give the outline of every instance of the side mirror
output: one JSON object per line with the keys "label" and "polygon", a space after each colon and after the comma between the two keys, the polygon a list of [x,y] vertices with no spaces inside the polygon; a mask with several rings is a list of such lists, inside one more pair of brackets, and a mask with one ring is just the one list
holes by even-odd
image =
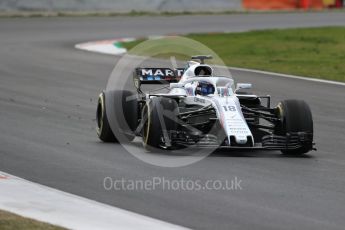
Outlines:
{"label": "side mirror", "polygon": [[184,86],[184,84],[182,83],[170,83],[170,89],[179,88],[183,88]]}
{"label": "side mirror", "polygon": [[251,89],[252,88],[252,84],[250,83],[238,83],[236,86],[236,90],[235,91],[242,89]]}

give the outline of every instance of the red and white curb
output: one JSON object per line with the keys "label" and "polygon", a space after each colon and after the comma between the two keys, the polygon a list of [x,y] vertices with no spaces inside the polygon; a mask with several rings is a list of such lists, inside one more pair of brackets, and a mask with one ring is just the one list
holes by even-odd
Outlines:
{"label": "red and white curb", "polygon": [[0,209],[15,213],[19,215],[56,225],[70,229],[90,230],[101,229],[146,229],[150,230],[155,229],[185,229],[185,228],[162,221],[138,214],[108,205],[51,188],[16,177],[6,173],[0,172]]}
{"label": "red and white curb", "polygon": [[119,55],[127,53],[127,49],[121,46],[121,42],[128,42],[136,40],[135,38],[123,38],[121,39],[106,40],[89,42],[77,44],[76,43],[75,48],[82,50],[86,50],[87,51],[100,53],[112,55]]}
{"label": "red and white curb", "polygon": [[75,46],[76,50],[77,49],[93,52],[106,54],[113,55],[121,55],[127,53],[127,49],[123,47],[122,48],[122,43],[135,41],[141,39],[159,39],[167,36],[155,35],[150,36],[141,38],[123,38],[108,40],[93,41],[77,44]]}

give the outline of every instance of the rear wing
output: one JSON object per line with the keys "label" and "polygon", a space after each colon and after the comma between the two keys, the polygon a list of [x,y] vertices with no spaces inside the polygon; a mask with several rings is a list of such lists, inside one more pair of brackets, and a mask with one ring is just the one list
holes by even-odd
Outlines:
{"label": "rear wing", "polygon": [[184,72],[184,68],[178,68],[174,69],[166,68],[136,68],[133,74],[134,83],[136,87],[136,88],[140,88],[141,83],[142,84],[166,84],[178,82],[181,78]]}

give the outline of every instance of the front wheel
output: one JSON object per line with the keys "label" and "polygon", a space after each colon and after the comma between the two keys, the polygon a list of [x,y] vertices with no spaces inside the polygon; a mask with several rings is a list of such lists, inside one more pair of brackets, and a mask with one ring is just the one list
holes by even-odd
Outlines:
{"label": "front wheel", "polygon": [[142,128],[143,144],[146,150],[151,150],[157,148],[171,147],[171,142],[169,134],[169,131],[177,129],[177,123],[178,107],[177,102],[173,99],[161,97],[154,97],[149,100],[143,109],[142,118],[144,121],[143,130]]}
{"label": "front wheel", "polygon": [[313,121],[312,114],[310,108],[306,102],[301,100],[284,100],[277,105],[278,116],[281,120],[280,124],[277,125],[275,132],[275,134],[286,136],[292,133],[304,133],[307,139],[303,141],[301,146],[295,149],[285,149],[281,150],[283,154],[294,155],[301,155],[306,153],[313,149]]}

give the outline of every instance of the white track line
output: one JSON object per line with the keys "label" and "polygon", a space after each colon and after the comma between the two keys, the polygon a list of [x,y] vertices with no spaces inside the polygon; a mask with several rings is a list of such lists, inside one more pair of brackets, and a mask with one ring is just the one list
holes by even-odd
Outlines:
{"label": "white track line", "polygon": [[[128,51],[124,48],[120,48],[112,44],[123,42],[127,42],[137,40],[134,38],[122,38],[122,39],[99,41],[83,43],[75,45],[75,48],[92,52],[102,53],[107,54],[114,55],[118,56],[124,54]],[[261,74],[288,78],[314,82],[330,84],[342,86],[345,86],[345,83],[341,82],[312,78],[299,76],[272,72],[258,70],[242,68],[232,67],[227,67],[227,68],[235,70],[248,72],[257,73]],[[151,36],[155,38],[161,38],[165,36],[163,36]]]}
{"label": "white track line", "polygon": [[257,73],[267,75],[276,76],[280,77],[296,79],[300,80],[316,82],[320,83],[324,83],[336,85],[345,86],[345,83],[341,82],[332,81],[314,78],[303,77],[294,75],[284,74],[272,72],[256,70],[252,69],[241,68],[233,67],[226,67],[233,70],[235,70],[249,72],[253,73]]}
{"label": "white track line", "polygon": [[128,211],[71,194],[51,188],[19,178],[6,173],[0,172],[0,209],[15,213],[19,215],[71,229],[91,230],[104,229],[146,229],[150,230],[155,229],[185,229],[185,228],[155,219]]}

